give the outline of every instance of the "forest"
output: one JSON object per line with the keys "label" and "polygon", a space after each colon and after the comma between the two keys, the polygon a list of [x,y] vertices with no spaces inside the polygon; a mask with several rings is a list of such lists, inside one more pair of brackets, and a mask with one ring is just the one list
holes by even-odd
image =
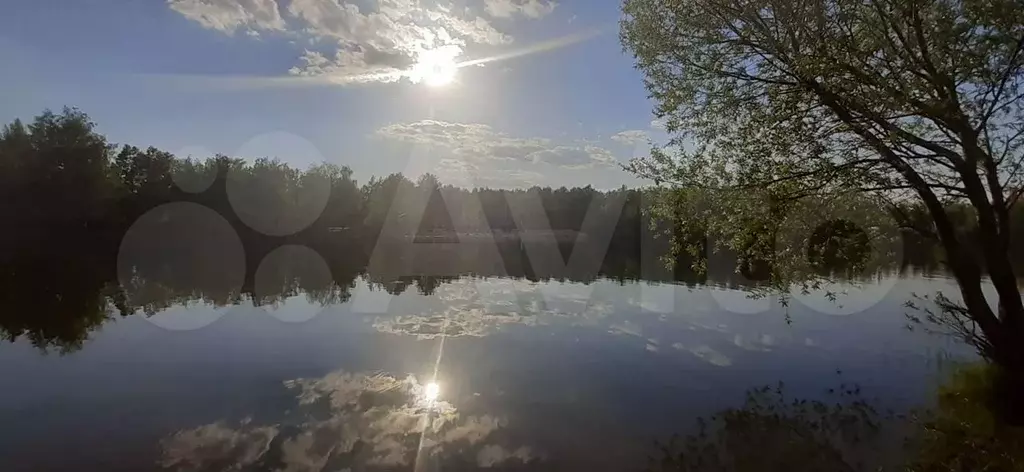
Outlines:
{"label": "forest", "polygon": [[[429,173],[413,181],[398,173],[359,184],[348,167],[325,163],[301,171],[270,157],[252,161],[221,155],[204,158],[182,157],[151,147],[110,144],[85,113],[68,107],[59,113],[46,111],[27,123],[17,120],[5,126],[0,134],[0,214],[6,230],[0,234],[0,300],[7,308],[0,329],[10,341],[25,336],[41,347],[76,348],[90,331],[114,313],[153,313],[181,301],[200,300],[221,305],[252,299],[256,304],[270,303],[302,291],[326,303],[345,301],[356,279],[363,276],[375,287],[397,294],[414,285],[426,295],[447,278],[463,275],[523,277],[533,280],[556,279],[589,282],[601,277],[735,286],[754,285],[771,270],[752,261],[731,259],[725,271],[692,270],[687,254],[674,252],[667,234],[679,236],[680,226],[670,219],[654,219],[645,206],[661,188],[599,190],[592,188],[466,189],[445,185]],[[821,224],[808,237],[807,257],[827,262],[827,270],[845,267],[869,275],[880,269],[846,253],[865,250],[865,232],[847,222],[831,221]],[[891,266],[940,267],[937,248],[901,233],[899,258]],[[296,245],[311,249],[324,261],[328,271],[315,274],[301,258],[267,257],[277,249]],[[530,238],[538,234],[542,244],[556,244],[564,263],[530,255]],[[928,225],[926,213],[909,206],[901,209]],[[970,231],[968,208],[961,210],[962,231]],[[701,233],[688,227],[682,238],[701,241]],[[482,234],[488,251],[469,250]],[[382,248],[392,246],[417,249],[416,254]],[[1016,211],[1013,225],[1024,225],[1024,213]],[[575,257],[593,264],[572,264]],[[448,245],[463,239],[471,244]]]}
{"label": "forest", "polygon": [[[14,121],[0,131],[0,215],[6,229],[0,236],[0,299],[7,308],[0,322],[0,331],[10,340],[25,336],[38,346],[75,350],[89,332],[110,316],[110,305],[121,315],[139,312],[153,313],[181,301],[200,300],[224,306],[250,297],[257,303],[271,303],[301,290],[326,302],[343,302],[357,277],[365,273],[377,243],[411,242],[425,236],[450,240],[458,221],[458,232],[514,235],[499,244],[502,261],[496,266],[482,269],[475,254],[444,255],[441,246],[425,244],[451,268],[426,274],[390,266],[387,259],[367,276],[373,285],[396,294],[414,285],[427,294],[447,276],[483,271],[503,276],[595,280],[599,273],[534,273],[514,236],[519,230],[542,230],[550,223],[551,235],[579,229],[591,204],[614,231],[608,243],[608,265],[599,272],[639,279],[639,265],[624,256],[640,249],[641,190],[626,188],[605,193],[591,188],[535,188],[527,190],[462,189],[443,184],[428,173],[414,182],[398,173],[359,184],[348,167],[325,163],[301,171],[273,158],[248,161],[218,154],[201,160],[177,157],[160,149],[110,144],[85,113],[68,107],[59,113],[45,111],[30,122]],[[284,266],[266,270],[276,281],[262,284],[262,293],[256,294],[256,270],[269,253],[288,244],[309,247],[325,261],[330,272],[324,277],[301,276],[305,265],[277,258]],[[515,221],[507,202],[530,195],[539,197],[547,218]],[[620,200],[615,213],[600,213],[605,200]],[[418,205],[420,218],[409,217]]]}

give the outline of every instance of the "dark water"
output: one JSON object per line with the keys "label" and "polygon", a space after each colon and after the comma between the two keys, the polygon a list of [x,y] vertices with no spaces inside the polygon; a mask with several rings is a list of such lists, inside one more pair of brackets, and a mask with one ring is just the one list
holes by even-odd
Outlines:
{"label": "dark water", "polygon": [[150,315],[108,316],[77,349],[45,353],[23,337],[0,346],[0,469],[5,470],[358,470],[633,470],[644,467],[655,440],[691,430],[695,417],[740,403],[747,388],[784,381],[793,394],[814,396],[841,382],[856,382],[888,406],[899,407],[925,403],[945,359],[970,354],[948,339],[906,329],[904,302],[917,294],[953,289],[950,280],[906,272],[837,287],[843,294],[833,303],[821,293],[799,294],[784,308],[777,299],[751,299],[742,291],[712,286],[599,279],[586,283],[470,276],[383,283],[363,274],[338,291],[291,287],[255,304],[250,296],[233,305],[183,297]]}

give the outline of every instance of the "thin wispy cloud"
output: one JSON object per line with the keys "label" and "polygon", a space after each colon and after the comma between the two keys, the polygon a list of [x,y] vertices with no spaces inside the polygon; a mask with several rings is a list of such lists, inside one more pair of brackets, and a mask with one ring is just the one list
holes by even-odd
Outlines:
{"label": "thin wispy cloud", "polygon": [[475,124],[453,123],[435,120],[422,120],[417,122],[391,124],[380,129],[375,133],[381,138],[410,144],[442,147],[450,151],[456,156],[469,162],[492,161],[514,161],[537,164],[541,163],[573,169],[613,165],[617,162],[610,150],[588,143],[561,143],[543,137],[519,137],[500,132],[485,124]]}
{"label": "thin wispy cloud", "polygon": [[611,137],[612,140],[621,144],[628,145],[633,145],[642,144],[648,142],[650,138],[650,136],[648,132],[641,130],[628,130],[617,133]]}
{"label": "thin wispy cloud", "polygon": [[558,3],[547,0],[484,0],[486,12],[493,17],[502,18],[507,18],[519,15],[531,18],[541,18],[553,12]]}
{"label": "thin wispy cloud", "polygon": [[231,34],[240,29],[244,29],[248,32],[271,31],[283,31],[287,27],[275,0],[169,0],[168,4],[171,9],[196,22],[207,28]]}

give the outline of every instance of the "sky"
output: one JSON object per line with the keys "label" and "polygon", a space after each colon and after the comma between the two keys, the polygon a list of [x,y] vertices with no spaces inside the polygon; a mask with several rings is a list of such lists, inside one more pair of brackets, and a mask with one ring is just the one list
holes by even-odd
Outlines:
{"label": "sky", "polygon": [[324,161],[351,167],[358,181],[399,171],[413,178],[427,171],[454,185],[504,187],[591,185],[600,189],[643,184],[619,167],[633,157],[647,153],[649,140],[663,139],[640,75],[618,41],[619,0],[86,0],[80,1],[34,0],[9,3],[0,19],[0,120],[27,119],[48,108],[77,107],[89,115],[111,142],[156,147],[186,157],[204,158],[218,153],[250,159],[270,156],[301,168]]}

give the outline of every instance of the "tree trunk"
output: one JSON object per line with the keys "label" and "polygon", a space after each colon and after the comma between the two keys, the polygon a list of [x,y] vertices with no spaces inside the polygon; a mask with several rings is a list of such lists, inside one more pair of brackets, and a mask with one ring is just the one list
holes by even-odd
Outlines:
{"label": "tree trunk", "polygon": [[982,274],[980,266],[958,240],[947,215],[937,201],[929,202],[930,195],[922,195],[929,209],[948,260],[951,271],[959,286],[963,302],[971,318],[981,330],[989,346],[983,347],[980,353],[999,368],[991,400],[993,409],[999,419],[1011,425],[1024,426],[1024,319],[1024,312],[1015,274],[1010,265],[1008,250],[1000,251],[1005,246],[997,242],[996,227],[979,221],[980,243],[990,279],[999,297],[999,312],[997,317],[982,292]]}
{"label": "tree trunk", "polygon": [[994,389],[992,397],[992,408],[998,418],[1007,424],[1015,426],[1024,426],[1024,347],[1019,344],[1008,348],[1010,357],[997,363],[999,369],[994,384]]}
{"label": "tree trunk", "polygon": [[[1024,315],[1020,308],[1020,297],[1015,278],[1004,273],[990,270],[989,276],[999,295],[999,316],[993,331],[983,329],[986,339],[992,346],[992,353],[988,354],[989,360],[999,367],[992,399],[994,410],[1000,420],[1015,426],[1024,426],[1024,333],[1021,329],[1021,320]],[[980,279],[969,303],[965,296],[965,303],[973,319],[977,320],[986,316],[991,310],[981,291]]]}
{"label": "tree trunk", "polygon": [[[998,371],[990,401],[992,409],[999,420],[1014,426],[1024,426],[1024,337],[1019,330],[1009,330],[1006,321],[995,320],[990,307],[981,289],[981,275],[969,267],[950,265],[959,286],[964,305],[970,317],[979,325],[989,346],[979,346],[980,354],[997,367]],[[1002,312],[1007,305],[1000,303]]]}

